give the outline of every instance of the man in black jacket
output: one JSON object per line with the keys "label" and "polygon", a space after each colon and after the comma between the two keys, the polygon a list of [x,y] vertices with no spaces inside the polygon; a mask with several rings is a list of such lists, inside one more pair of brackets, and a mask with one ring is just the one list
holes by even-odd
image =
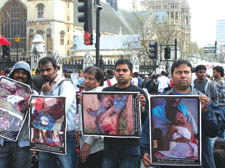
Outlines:
{"label": "man in black jacket", "polygon": [[[139,139],[125,138],[109,138],[105,137],[104,139],[104,143],[103,166],[101,167],[108,168],[135,168],[139,167],[140,161],[140,144]],[[133,74],[132,71],[132,65],[129,60],[124,59],[120,59],[116,62],[115,67],[115,77],[117,81],[117,84],[113,86],[103,89],[103,91],[108,91],[129,92],[139,92],[138,97],[137,97],[141,103],[141,107],[142,121],[144,121],[145,117],[148,112],[148,99],[146,93],[141,89],[131,84],[131,78]]]}

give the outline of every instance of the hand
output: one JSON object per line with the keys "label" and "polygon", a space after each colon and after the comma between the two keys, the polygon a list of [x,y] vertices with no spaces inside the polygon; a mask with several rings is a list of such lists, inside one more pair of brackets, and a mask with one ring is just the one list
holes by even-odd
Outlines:
{"label": "hand", "polygon": [[42,89],[41,90],[45,93],[50,91],[51,89],[51,87],[50,82],[46,82],[42,85]]}
{"label": "hand", "polygon": [[80,145],[80,143],[81,131],[76,131],[75,136],[76,134],[76,141],[77,145]]}
{"label": "hand", "polygon": [[137,98],[140,102],[141,104],[141,106],[145,106],[146,102],[145,96],[143,94],[139,94],[138,93]]}
{"label": "hand", "polygon": [[84,144],[82,147],[81,152],[80,150],[81,162],[83,163],[87,161],[89,150],[90,152],[91,146],[89,144],[85,143]]}
{"label": "hand", "polygon": [[208,105],[210,101],[210,99],[205,95],[200,95],[199,98],[200,99],[202,112],[206,112],[208,109]]}
{"label": "hand", "polygon": [[143,160],[142,160],[146,168],[147,167],[152,166],[153,165],[150,160],[150,154],[148,153],[144,153]]}

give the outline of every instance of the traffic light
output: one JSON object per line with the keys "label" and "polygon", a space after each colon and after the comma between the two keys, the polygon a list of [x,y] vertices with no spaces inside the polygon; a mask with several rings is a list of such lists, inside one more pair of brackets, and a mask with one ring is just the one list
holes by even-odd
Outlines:
{"label": "traffic light", "polygon": [[3,55],[3,57],[8,56],[10,56],[10,50],[8,46],[6,45],[2,45]]}
{"label": "traffic light", "polygon": [[157,42],[150,42],[149,45],[149,57],[152,59],[157,59],[157,51],[158,49]]}
{"label": "traffic light", "polygon": [[165,59],[170,59],[171,57],[171,50],[169,46],[168,45],[165,49]]}
{"label": "traffic light", "polygon": [[78,16],[78,20],[79,22],[83,22],[84,24],[84,44],[87,45],[92,45],[93,43],[93,36],[92,19],[92,0],[78,0],[78,2],[82,3],[82,5],[78,6],[78,12],[82,13],[80,14],[82,15]]}

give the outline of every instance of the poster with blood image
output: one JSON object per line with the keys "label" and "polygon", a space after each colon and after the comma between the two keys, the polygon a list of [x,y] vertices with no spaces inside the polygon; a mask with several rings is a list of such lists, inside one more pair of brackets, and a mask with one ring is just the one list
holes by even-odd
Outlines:
{"label": "poster with blood image", "polygon": [[120,138],[140,138],[141,123],[140,106],[138,99],[136,98],[138,93],[136,92],[82,92],[82,130],[84,135],[96,136],[100,136]]}

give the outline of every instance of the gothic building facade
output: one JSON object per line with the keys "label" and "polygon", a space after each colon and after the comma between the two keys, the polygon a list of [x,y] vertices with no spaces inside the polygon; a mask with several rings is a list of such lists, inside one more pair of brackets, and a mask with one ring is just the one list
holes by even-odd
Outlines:
{"label": "gothic building facade", "polygon": [[141,0],[139,9],[142,11],[147,11],[152,13],[153,17],[153,21],[152,21],[154,29],[156,30],[157,39],[159,44],[167,45],[174,44],[174,40],[177,39],[178,43],[178,46],[181,53],[182,57],[187,57],[190,50],[191,36],[191,17],[190,8],[188,3],[187,0]]}
{"label": "gothic building facade", "polygon": [[[12,45],[10,47],[12,58],[12,60],[18,47],[20,58],[25,59],[24,57],[29,57],[32,44],[35,34],[40,34],[46,43],[46,54],[51,55],[57,51],[60,55],[65,56],[69,54],[69,50],[73,45],[73,20],[74,22],[73,15],[74,8],[72,0],[48,0],[44,1],[40,0],[0,0],[0,33],[4,36],[10,41]],[[15,37],[20,37],[20,41],[17,43],[14,41]]]}

